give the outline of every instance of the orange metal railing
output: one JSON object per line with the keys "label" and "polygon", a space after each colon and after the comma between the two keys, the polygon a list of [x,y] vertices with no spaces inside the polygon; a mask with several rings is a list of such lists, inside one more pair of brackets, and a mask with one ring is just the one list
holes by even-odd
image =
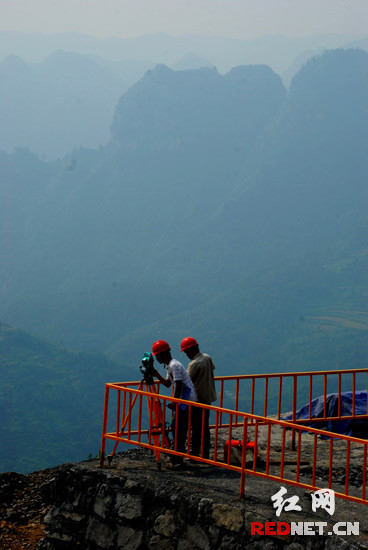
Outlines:
{"label": "orange metal railing", "polygon": [[[142,387],[138,382],[106,384],[101,452],[101,466],[104,462],[107,440],[115,442],[114,453],[119,442],[153,449],[158,460],[161,453],[188,458],[240,472],[240,495],[244,496],[245,476],[251,475],[311,490],[316,490],[327,487],[334,490],[336,495],[342,498],[367,504],[367,440],[308,427],[300,424],[316,419],[295,420],[298,404],[307,394],[310,405],[313,398],[313,388],[319,389],[318,379],[322,381],[325,409],[322,421],[353,418],[366,419],[368,415],[355,415],[355,405],[353,400],[352,415],[341,416],[341,394],[350,388],[354,395],[359,381],[359,390],[368,387],[368,369],[319,372],[269,374],[265,375],[247,375],[216,378],[220,407],[184,401],[189,407],[189,426],[194,405],[210,411],[216,422],[210,426],[212,432],[213,452],[210,459],[203,458],[203,444],[200,458],[190,454],[190,429],[188,429],[187,452],[179,454],[176,444],[170,449],[164,443],[172,413],[167,406],[169,402],[174,402],[177,408],[183,401],[160,393],[160,384],[156,381],[153,388]],[[224,440],[232,441],[234,434],[243,441],[253,440],[255,450],[249,462],[249,450],[242,451],[240,464],[231,464],[230,444],[223,453]],[[352,458],[352,450],[361,457],[361,487],[351,484],[349,475]],[[338,398],[338,415],[333,417],[326,416],[326,401],[329,388],[333,387],[334,376]],[[342,482],[336,472],[341,472],[341,462],[336,464],[336,447],[344,447],[345,461],[345,477],[343,491],[338,485]],[[159,399],[161,404],[162,420],[159,428],[150,422],[154,405]],[[301,480],[301,468],[305,462],[306,447],[311,466]],[[284,407],[291,412],[293,421],[284,421],[281,417]],[[287,468],[289,460],[289,432],[294,469]],[[328,467],[321,473],[319,466],[321,452]],[[280,451],[275,459],[274,444],[275,438],[279,442]],[[245,396],[251,412],[241,411]],[[330,437],[325,443],[318,439],[321,435]],[[288,386],[288,391],[285,400],[283,390]],[[262,408],[262,414],[255,414],[255,410]],[[114,394],[115,399],[111,400],[110,392]],[[146,401],[148,406],[147,413],[144,405]],[[260,449],[262,460],[257,456]]]}
{"label": "orange metal railing", "polygon": [[[272,415],[278,419],[282,419],[282,415],[291,412],[293,422],[302,423],[313,422],[354,418],[364,418],[368,415],[357,415],[355,411],[355,394],[358,388],[367,391],[367,406],[368,404],[368,369],[346,369],[342,370],[264,374],[256,375],[222,376],[216,378],[217,384],[220,388],[219,393],[219,406],[239,410],[239,404],[243,405],[241,410],[266,417]],[[324,416],[318,419],[311,417],[301,420],[296,419],[296,412],[304,403],[309,403],[309,409],[311,413],[311,403],[314,398],[322,395],[324,403]],[[330,417],[326,416],[326,401],[329,393],[336,393],[338,400],[338,408],[337,415]],[[342,415],[341,408],[341,398],[342,392],[352,391],[352,415]],[[247,396],[247,401],[242,400],[242,396]]]}

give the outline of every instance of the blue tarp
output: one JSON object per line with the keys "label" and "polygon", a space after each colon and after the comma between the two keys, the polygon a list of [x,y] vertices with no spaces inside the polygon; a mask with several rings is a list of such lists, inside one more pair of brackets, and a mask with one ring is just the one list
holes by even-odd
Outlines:
{"label": "blue tarp", "polygon": [[[368,419],[330,420],[306,423],[308,426],[320,429],[326,429],[329,431],[341,434],[352,435],[357,434],[359,437],[368,438]],[[355,415],[367,415],[367,391],[357,391],[355,394]],[[345,392],[341,394],[341,416],[349,416],[353,414],[353,392]],[[333,393],[326,396],[326,417],[338,416],[338,393]],[[311,401],[311,418],[322,418],[324,415],[324,396],[319,396]],[[304,418],[309,418],[309,403],[299,409],[296,413],[296,419],[300,420]],[[281,418],[284,420],[292,420],[292,414]]]}

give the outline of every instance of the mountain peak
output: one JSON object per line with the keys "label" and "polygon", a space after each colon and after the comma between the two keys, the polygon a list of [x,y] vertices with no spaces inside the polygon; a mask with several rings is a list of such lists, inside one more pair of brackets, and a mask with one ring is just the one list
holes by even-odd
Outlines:
{"label": "mountain peak", "polygon": [[358,48],[327,50],[320,55],[317,55],[309,59],[303,66],[293,79],[290,88],[290,97],[293,98],[303,95],[303,90],[312,85],[319,94],[329,92],[333,88],[343,99],[347,90],[359,92],[362,88],[366,90],[368,81],[368,52]]}
{"label": "mountain peak", "polygon": [[14,54],[10,54],[0,64],[0,74],[4,76],[13,77],[19,75],[25,76],[24,75],[31,72],[30,66],[20,57]]}
{"label": "mountain peak", "polygon": [[166,65],[164,64],[158,64],[152,69],[148,70],[143,78],[148,77],[150,77],[156,79],[164,79],[169,75],[171,75],[174,71]]}
{"label": "mountain peak", "polygon": [[[259,112],[258,120],[267,119],[273,114],[284,97],[286,92],[279,76],[266,66],[237,67],[224,76],[218,74],[216,68],[203,67],[195,70],[175,71],[164,65],[157,65],[154,69],[147,72],[143,78],[123,95],[117,107],[111,131],[114,140],[125,144],[128,148],[141,146],[150,142],[155,148],[170,147],[180,147],[185,143],[206,141],[206,147],[214,140],[220,139],[221,135],[229,129],[233,135],[241,132],[243,136],[253,132],[254,113]],[[241,87],[240,82],[247,85]]]}
{"label": "mountain peak", "polygon": [[191,52],[187,52],[179,61],[171,67],[175,70],[190,70],[204,68],[202,67],[212,68],[215,66],[206,59],[199,56]]}
{"label": "mountain peak", "polygon": [[51,68],[67,73],[74,71],[82,70],[85,72],[92,70],[102,72],[103,70],[98,64],[87,55],[79,54],[60,49],[53,51],[43,62],[43,66]]}

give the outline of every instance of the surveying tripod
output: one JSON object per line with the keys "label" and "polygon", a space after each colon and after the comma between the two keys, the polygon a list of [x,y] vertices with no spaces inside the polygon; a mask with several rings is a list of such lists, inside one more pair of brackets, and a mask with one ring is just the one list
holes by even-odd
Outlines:
{"label": "surveying tripod", "polygon": [[[152,438],[155,447],[161,447],[166,449],[170,449],[170,441],[168,437],[168,430],[165,425],[161,403],[158,397],[158,390],[154,382],[150,383],[143,378],[138,387],[138,391],[145,391],[151,394],[152,396],[147,395],[147,401],[149,417],[149,422],[148,439],[150,443]],[[126,416],[122,419],[122,423],[119,435],[123,435],[126,426],[131,417],[131,414],[139,394],[136,394],[129,406]],[[155,449],[156,463],[159,471],[161,469],[161,449]],[[110,466],[119,443],[117,440],[111,454],[106,457]],[[103,457],[101,457],[101,462],[103,462]],[[162,438],[160,446],[160,437]]]}

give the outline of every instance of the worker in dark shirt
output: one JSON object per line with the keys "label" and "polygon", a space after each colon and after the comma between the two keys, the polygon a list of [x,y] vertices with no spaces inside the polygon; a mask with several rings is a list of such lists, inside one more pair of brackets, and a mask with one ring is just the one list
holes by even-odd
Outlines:
{"label": "worker in dark shirt", "polygon": [[[196,391],[198,402],[209,405],[217,399],[214,377],[214,373],[215,367],[211,358],[208,354],[200,352],[198,343],[193,337],[185,337],[181,343],[181,351],[185,353],[190,361],[187,370]],[[203,417],[204,425],[203,458],[209,458],[210,440],[209,415],[210,411],[205,408],[203,416],[203,409],[198,407],[192,407],[192,416],[191,420],[192,434],[192,455],[201,456],[202,422]]]}

